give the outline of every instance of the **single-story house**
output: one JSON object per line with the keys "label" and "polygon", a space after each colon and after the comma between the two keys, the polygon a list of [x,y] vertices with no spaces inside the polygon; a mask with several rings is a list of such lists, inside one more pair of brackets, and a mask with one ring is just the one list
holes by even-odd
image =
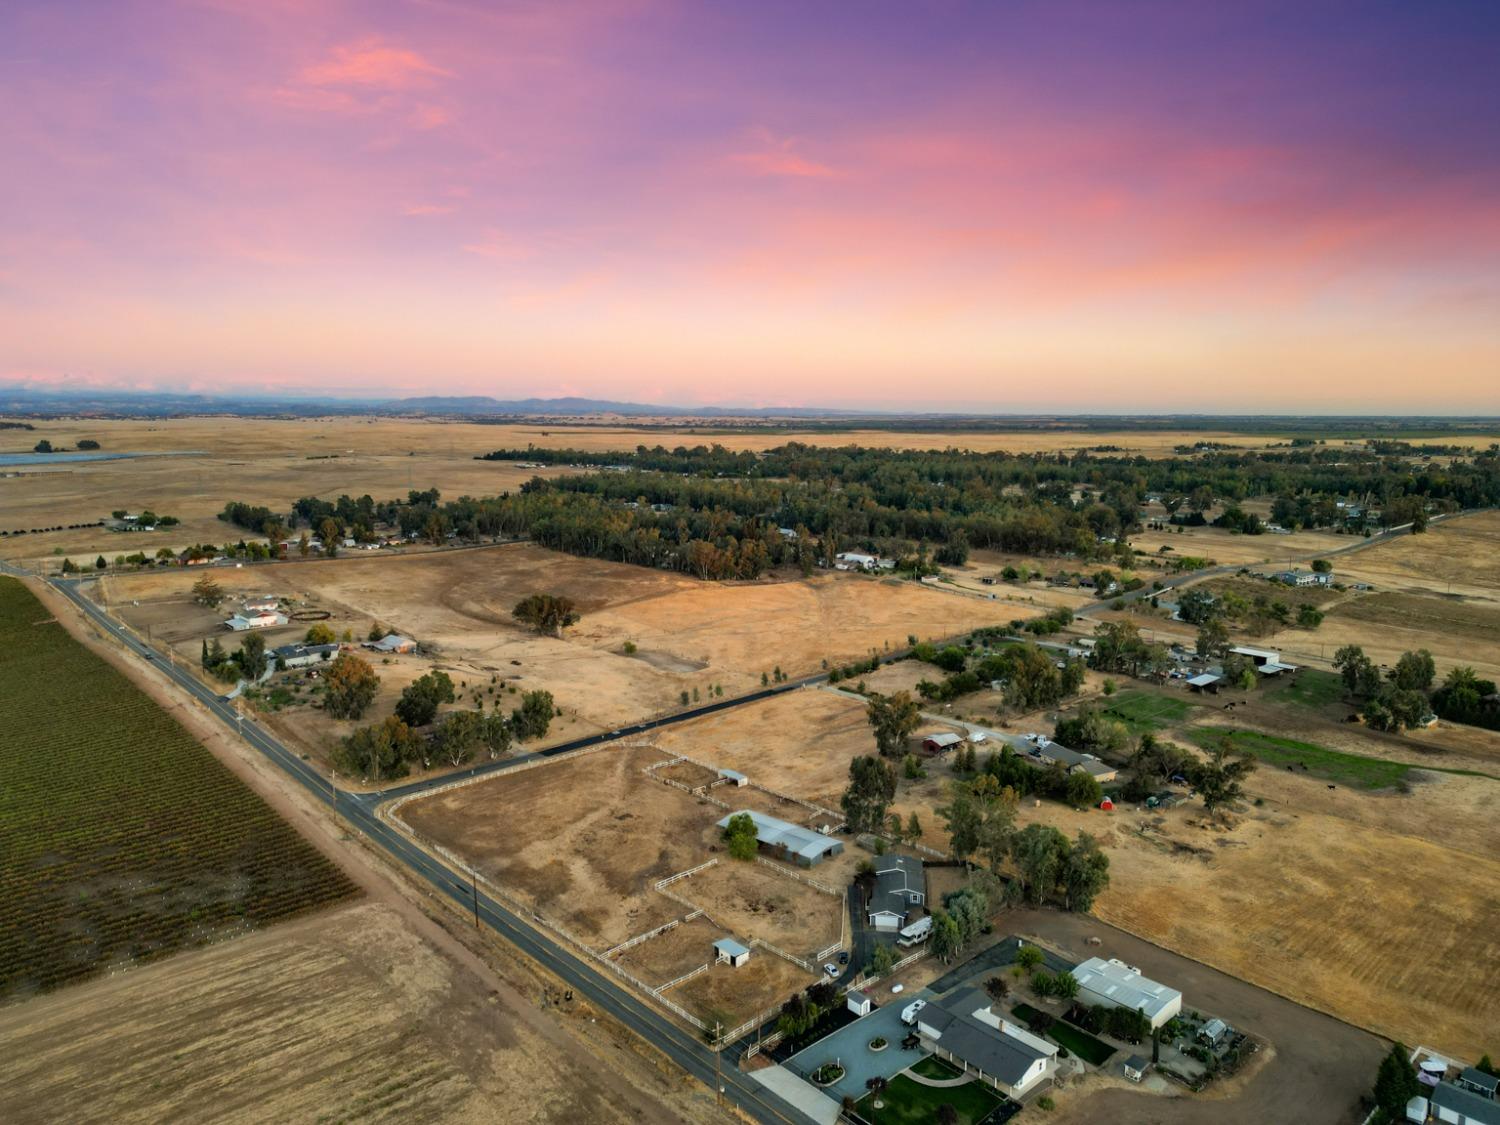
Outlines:
{"label": "single-story house", "polygon": [[840,552],[836,557],[835,569],[844,569],[874,568],[879,561],[878,556],[856,552]]}
{"label": "single-story house", "polygon": [[1150,1060],[1138,1055],[1132,1054],[1122,1062],[1122,1072],[1127,1079],[1133,1082],[1140,1082],[1151,1065]]}
{"label": "single-story house", "polygon": [[1055,1070],[1058,1047],[996,1014],[988,999],[977,989],[968,989],[928,1002],[917,1014],[917,1031],[924,1044],[934,1053],[1014,1098],[1022,1097]]}
{"label": "single-story house", "polygon": [[273,652],[279,668],[286,669],[309,666],[333,659],[338,653],[340,648],[339,644],[292,644],[275,648]]}
{"label": "single-story house", "polygon": [[804,867],[811,867],[829,856],[841,854],[844,849],[842,841],[814,830],[790,823],[754,810],[738,810],[727,815],[717,822],[719,828],[726,828],[733,816],[744,814],[750,817],[756,828],[757,841],[761,847],[777,857]]}
{"label": "single-story house", "polygon": [[846,997],[846,1005],[849,1011],[855,1015],[861,1017],[868,1015],[874,1009],[873,1001],[870,995],[862,990],[850,990]]}
{"label": "single-story house", "polygon": [[732,938],[726,937],[714,941],[715,964],[726,963],[736,968],[745,964],[750,955],[750,948]]}
{"label": "single-story house", "polygon": [[258,597],[244,600],[241,611],[248,613],[255,612],[278,612],[280,607],[280,601],[277,597],[270,595],[263,595]]}
{"label": "single-story house", "polygon": [[867,923],[880,931],[896,931],[905,924],[913,907],[925,904],[926,881],[923,862],[918,858],[901,855],[887,855],[876,859],[876,881],[871,891],[867,908]]}
{"label": "single-story house", "polygon": [[1319,585],[1328,586],[1332,581],[1332,574],[1313,571],[1304,571],[1295,569],[1278,572],[1272,575],[1275,580],[1291,586],[1304,587]]}
{"label": "single-story house", "polygon": [[1432,1119],[1452,1125],[1500,1125],[1500,1103],[1456,1084],[1445,1081],[1433,1088],[1429,1097]]}
{"label": "single-story house", "polygon": [[1204,673],[1188,678],[1186,683],[1190,690],[1201,693],[1207,692],[1216,694],[1222,681],[1222,676],[1211,673]]}
{"label": "single-story house", "polygon": [[1180,992],[1142,976],[1138,970],[1117,959],[1106,960],[1096,957],[1080,963],[1072,972],[1079,985],[1078,999],[1082,1002],[1138,1010],[1146,1015],[1153,1029],[1158,1028],[1180,1013],[1183,999]]}
{"label": "single-story house", "polygon": [[1036,752],[1034,756],[1038,757],[1045,763],[1060,762],[1068,773],[1076,771],[1086,772],[1102,784],[1116,780],[1118,770],[1091,754],[1075,751],[1052,741],[1043,741],[1035,744]]}
{"label": "single-story house", "polygon": [[377,641],[365,642],[364,647],[380,652],[401,654],[414,652],[417,646],[414,640],[397,634],[391,633]]}
{"label": "single-story house", "polygon": [[964,743],[965,738],[961,735],[949,732],[940,732],[924,736],[922,744],[924,749],[930,752],[938,753],[950,750]]}
{"label": "single-story house", "polygon": [[243,631],[287,625],[288,621],[287,615],[273,611],[262,611],[237,613],[224,622],[225,626],[232,631]]}

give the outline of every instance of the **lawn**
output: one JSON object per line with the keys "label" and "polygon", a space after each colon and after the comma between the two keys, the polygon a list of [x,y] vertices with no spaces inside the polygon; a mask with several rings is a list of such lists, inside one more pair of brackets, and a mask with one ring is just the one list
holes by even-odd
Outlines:
{"label": "lawn", "polygon": [[0,578],[0,798],[0,1002],[211,942],[357,894],[352,883],[167,714],[110,664],[76,642],[20,581]]}
{"label": "lawn", "polygon": [[1271,766],[1303,768],[1310,774],[1328,781],[1365,789],[1390,788],[1402,781],[1413,767],[1404,763],[1334,751],[1318,745],[1256,732],[1205,726],[1188,732],[1188,737],[1204,750],[1214,750],[1226,736],[1235,750],[1245,752]]}
{"label": "lawn", "polygon": [[1267,693],[1267,698],[1319,711],[1328,706],[1342,701],[1344,694],[1344,685],[1340,675],[1315,669],[1302,669],[1283,685]]}
{"label": "lawn", "polygon": [[1125,724],[1131,734],[1136,736],[1161,729],[1164,725],[1184,719],[1189,712],[1189,703],[1182,699],[1140,690],[1127,690],[1107,698],[1102,713]]}
{"label": "lawn", "polygon": [[1001,1095],[982,1082],[975,1080],[961,1086],[940,1088],[925,1086],[900,1073],[878,1097],[882,1104],[881,1108],[873,1108],[878,1095],[868,1094],[857,1102],[857,1113],[872,1125],[929,1125],[936,1121],[939,1107],[945,1103],[952,1105],[957,1112],[959,1125],[973,1125],[982,1120],[1004,1101]]}
{"label": "lawn", "polygon": [[[1116,1052],[1114,1048],[1085,1031],[1061,1021],[1056,1021],[1045,1032],[1046,1036],[1092,1065],[1100,1066]],[[1030,1019],[1039,1014],[1038,1010],[1023,1002],[1012,1007],[1012,1013],[1028,1027]]]}
{"label": "lawn", "polygon": [[963,1072],[960,1068],[944,1059],[934,1055],[927,1055],[908,1069],[923,1077],[936,1080],[946,1080],[959,1077]]}

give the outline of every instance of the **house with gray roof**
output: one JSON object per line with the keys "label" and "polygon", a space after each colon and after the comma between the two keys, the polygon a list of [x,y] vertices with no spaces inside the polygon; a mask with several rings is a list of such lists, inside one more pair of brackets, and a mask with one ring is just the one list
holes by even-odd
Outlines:
{"label": "house with gray roof", "polygon": [[1020,1099],[1055,1072],[1058,1047],[997,1014],[987,997],[978,988],[961,989],[930,1002],[917,1013],[917,1029],[924,1047],[1011,1097]]}
{"label": "house with gray roof", "polygon": [[1500,1102],[1445,1080],[1433,1088],[1429,1097],[1432,1120],[1457,1125],[1500,1125]]}
{"label": "house with gray roof", "polygon": [[811,867],[829,856],[841,854],[844,849],[842,841],[811,829],[790,823],[754,810],[738,810],[720,819],[716,824],[722,829],[727,828],[733,816],[748,815],[755,826],[759,846],[776,857],[803,867]]}
{"label": "house with gray roof", "polygon": [[916,857],[889,854],[876,859],[876,880],[870,894],[866,910],[868,924],[881,931],[895,931],[901,929],[909,919],[913,907],[925,905],[926,879],[922,860]]}

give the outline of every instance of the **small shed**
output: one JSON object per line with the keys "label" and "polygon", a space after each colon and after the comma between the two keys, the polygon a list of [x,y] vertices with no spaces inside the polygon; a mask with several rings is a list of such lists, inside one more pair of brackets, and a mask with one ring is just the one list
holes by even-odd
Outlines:
{"label": "small shed", "polygon": [[848,1010],[860,1017],[870,1014],[874,1007],[872,999],[869,994],[861,990],[851,990],[847,993],[846,1002]]}
{"label": "small shed", "polygon": [[738,771],[731,769],[719,769],[718,776],[722,779],[730,782],[737,787],[742,787],[748,784],[749,779],[746,775]]}
{"label": "small shed", "polygon": [[727,937],[714,941],[715,963],[727,963],[732,967],[740,967],[746,963],[750,955],[751,949],[734,939]]}
{"label": "small shed", "polygon": [[1209,1045],[1216,1046],[1225,1036],[1228,1032],[1228,1026],[1222,1019],[1213,1018],[1203,1025],[1198,1034],[1198,1038]]}
{"label": "small shed", "polygon": [[1127,1079],[1133,1082],[1140,1082],[1151,1065],[1150,1061],[1139,1055],[1131,1055],[1122,1062],[1122,1072]]}
{"label": "small shed", "polygon": [[1217,693],[1222,677],[1211,673],[1204,673],[1189,678],[1186,682],[1190,690],[1200,693],[1204,692]]}

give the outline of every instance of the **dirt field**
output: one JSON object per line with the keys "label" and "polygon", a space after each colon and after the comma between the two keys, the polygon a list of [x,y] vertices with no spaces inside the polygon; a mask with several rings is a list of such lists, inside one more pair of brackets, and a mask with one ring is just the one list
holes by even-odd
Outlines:
{"label": "dirt field", "polygon": [[1450,667],[1460,664],[1472,666],[1484,679],[1500,679],[1500,599],[1387,592],[1376,592],[1345,602],[1329,614],[1315,636],[1330,655],[1342,644],[1359,644],[1376,663],[1393,666],[1403,651],[1426,648],[1434,655],[1440,680]]}
{"label": "dirt field", "polygon": [[1253,565],[1285,562],[1307,558],[1345,548],[1358,541],[1354,537],[1316,531],[1301,531],[1291,534],[1268,534],[1249,536],[1222,529],[1206,527],[1185,527],[1180,531],[1143,531],[1130,535],[1131,547],[1155,557],[1162,546],[1171,547],[1171,555],[1204,557],[1223,565]]}
{"label": "dirt field", "polygon": [[814,983],[816,978],[786,960],[757,949],[745,964],[737,968],[719,964],[664,994],[674,1002],[693,1012],[706,1022],[718,1021],[726,1027],[733,1027],[782,1003],[790,996]]}
{"label": "dirt field", "polygon": [[11,1123],[58,1121],[266,1120],[633,1121],[646,1119],[615,1102],[616,1093],[583,1053],[539,1029],[537,1013],[509,1009],[424,945],[388,908],[373,903],[327,914],[0,1012],[0,1117]]}
{"label": "dirt field", "polygon": [[731,934],[707,919],[701,917],[681,924],[662,934],[625,950],[614,958],[617,964],[649,985],[659,987],[714,959],[713,942]]}
{"label": "dirt field", "polygon": [[862,703],[823,690],[800,690],[654,732],[654,743],[668,754],[684,754],[746,773],[752,782],[835,810],[848,780],[849,762],[853,757],[874,752],[874,743]]}
{"label": "dirt field", "polygon": [[403,805],[400,816],[417,831],[473,861],[483,875],[532,904],[598,952],[685,913],[677,904],[653,891],[654,882],[710,859],[719,833],[714,823],[725,814],[717,807],[645,776],[642,768],[663,757],[654,749],[607,749],[464,786]]}
{"label": "dirt field", "polygon": [[840,938],[844,909],[841,897],[829,895],[761,864],[724,861],[667,888],[674,894],[702,910],[733,933],[754,935],[806,960]]}

